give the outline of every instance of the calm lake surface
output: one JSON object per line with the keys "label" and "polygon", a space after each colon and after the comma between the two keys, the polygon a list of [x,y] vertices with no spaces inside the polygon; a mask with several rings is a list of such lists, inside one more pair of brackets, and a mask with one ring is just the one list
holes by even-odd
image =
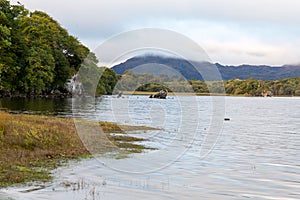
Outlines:
{"label": "calm lake surface", "polygon": [[[170,96],[167,100],[150,99],[146,96],[125,96],[121,98],[107,96],[96,99],[68,99],[56,100],[0,99],[0,107],[8,108],[12,112],[35,113],[53,115],[61,117],[73,117],[99,121],[112,121],[124,124],[154,126],[162,130],[131,132],[135,136],[149,139],[143,144],[158,149],[132,155],[128,158],[120,159],[109,157],[98,157],[77,162],[73,161],[70,165],[54,170],[54,182],[37,185],[3,189],[0,190],[0,199],[30,200],[35,199],[55,200],[80,199],[122,200],[143,199],[238,199],[282,199],[287,200],[300,199],[300,98],[278,98],[220,97]],[[230,118],[229,122],[223,119]]]}

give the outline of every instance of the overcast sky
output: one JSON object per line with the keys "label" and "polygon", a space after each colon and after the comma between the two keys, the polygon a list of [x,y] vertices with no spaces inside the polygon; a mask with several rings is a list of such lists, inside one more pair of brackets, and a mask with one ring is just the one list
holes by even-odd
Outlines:
{"label": "overcast sky", "polygon": [[[72,34],[93,51],[96,47],[109,38],[122,32],[146,27],[167,29],[172,30],[187,36],[199,44],[207,53],[213,62],[218,62],[224,64],[263,64],[276,65],[300,63],[300,0],[294,0],[176,0],[149,0],[145,1],[141,0],[19,0],[24,5],[31,10],[41,10],[47,12]],[[15,4],[17,0],[11,0]]]}

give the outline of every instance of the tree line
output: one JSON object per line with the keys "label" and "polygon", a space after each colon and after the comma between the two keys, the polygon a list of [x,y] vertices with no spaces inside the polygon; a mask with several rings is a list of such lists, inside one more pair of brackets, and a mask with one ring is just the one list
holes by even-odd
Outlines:
{"label": "tree line", "polygon": [[164,75],[159,76],[155,76],[150,74],[138,74],[128,70],[121,77],[116,86],[116,90],[135,91],[156,92],[162,90],[167,90],[171,92],[193,92],[201,94],[217,93],[225,93],[228,95],[258,96],[262,96],[263,93],[270,91],[273,95],[280,96],[300,96],[300,77],[283,79],[277,80],[269,80],[265,81],[252,79],[252,78],[245,80],[236,79],[224,81],[206,81],[206,82],[199,80],[186,80],[182,77],[168,77]]}
{"label": "tree line", "polygon": [[[87,47],[80,43],[78,39],[71,35],[56,21],[47,14],[40,11],[31,12],[22,5],[11,5],[9,1],[5,0],[0,0],[0,93],[2,96],[9,95],[29,95],[49,94],[55,91],[65,92],[65,82],[77,72],[88,55],[92,54]],[[109,94],[110,90],[109,86],[102,81],[98,91],[104,94]],[[95,67],[98,60],[93,58],[91,66]],[[111,75],[111,71],[102,75],[104,76],[107,74]]]}

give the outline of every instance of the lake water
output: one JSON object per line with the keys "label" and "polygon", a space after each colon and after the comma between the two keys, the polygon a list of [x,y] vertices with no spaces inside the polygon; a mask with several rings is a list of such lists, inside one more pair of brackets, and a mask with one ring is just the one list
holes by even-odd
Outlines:
{"label": "lake water", "polygon": [[[73,162],[69,165],[55,170],[53,182],[40,185],[4,189],[0,190],[0,199],[30,200],[35,199],[57,200],[76,199],[126,200],[145,199],[271,199],[283,199],[287,200],[300,199],[300,98],[279,98],[219,97],[171,96],[166,100],[150,99],[146,96],[126,96],[119,98],[107,96],[101,98],[93,99],[35,100],[14,100],[4,99],[0,100],[0,106],[9,108],[13,112],[18,112],[48,114],[63,117],[73,117],[99,121],[114,121],[122,124],[154,126],[162,130],[133,132],[129,134],[148,139],[144,144],[158,149],[151,150],[122,159],[116,159],[108,157],[99,157],[78,162]],[[79,135],[84,135],[83,131],[78,124]],[[223,119],[230,118],[229,122]],[[29,191],[34,188],[38,190]]]}

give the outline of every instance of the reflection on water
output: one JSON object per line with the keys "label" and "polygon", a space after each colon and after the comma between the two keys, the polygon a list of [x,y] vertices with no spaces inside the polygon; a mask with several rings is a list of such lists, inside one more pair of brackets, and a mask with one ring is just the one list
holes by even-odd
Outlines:
{"label": "reflection on water", "polygon": [[[77,116],[93,120],[115,121],[121,123],[136,125],[147,125],[163,127],[161,131],[152,131],[140,133],[140,137],[149,138],[148,144],[163,150],[137,154],[129,158],[117,160],[105,158],[91,159],[73,163],[68,167],[60,168],[55,171],[55,180],[51,183],[46,183],[43,189],[25,193],[19,191],[25,191],[33,187],[3,189],[0,193],[1,198],[9,197],[15,199],[103,199],[129,199],[226,199],[300,199],[300,135],[299,131],[300,117],[300,98],[256,98],[226,97],[226,107],[225,114],[231,120],[224,122],[223,130],[216,145],[211,153],[201,159],[200,155],[203,142],[212,119],[211,114],[213,109],[212,98],[208,97],[183,97],[179,100],[175,97],[165,100],[152,100],[142,96],[125,96],[125,100],[109,97],[97,98],[93,104],[84,104],[90,108],[86,111],[81,107],[73,107],[73,109],[81,109]],[[75,100],[70,99],[61,101],[60,106],[65,102],[65,109],[58,110],[58,106],[49,106],[49,113],[68,116],[72,115],[70,103]],[[157,165],[159,161],[165,162],[167,158],[172,158],[165,167],[146,173],[142,169],[146,169],[150,166]],[[25,103],[22,107],[9,108],[16,111],[24,107],[31,111],[35,110]],[[181,117],[182,112],[190,113],[183,121]],[[186,151],[178,157],[182,147]],[[185,134],[193,137],[191,142],[189,137],[185,138]],[[183,132],[177,131],[184,125]],[[187,145],[180,147],[176,150],[178,144]],[[9,107],[4,103],[2,100],[2,106]],[[195,130],[194,123],[198,124]],[[194,102],[198,102],[196,108]],[[130,104],[127,108],[124,104]],[[54,101],[51,105],[55,105]],[[194,131],[191,135],[190,131]]]}
{"label": "reflection on water", "polygon": [[59,99],[59,98],[50,99],[44,98],[0,98],[0,107],[4,108],[8,108],[10,112],[15,113],[37,114],[53,115],[61,117],[71,117],[72,115],[72,99],[70,98]]}

